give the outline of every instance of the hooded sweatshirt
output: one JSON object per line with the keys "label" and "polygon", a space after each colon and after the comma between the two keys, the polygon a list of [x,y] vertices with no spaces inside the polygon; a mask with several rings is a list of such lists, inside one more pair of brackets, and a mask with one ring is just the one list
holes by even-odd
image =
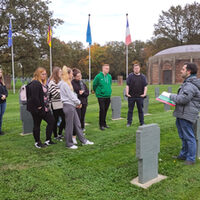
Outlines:
{"label": "hooded sweatshirt", "polygon": [[61,100],[63,104],[69,104],[74,106],[75,108],[78,104],[79,106],[81,102],[80,101],[77,97],[76,93],[73,92],[75,91],[72,91],[68,84],[62,80],[58,83],[58,87],[60,88],[60,94]]}
{"label": "hooded sweatshirt", "polygon": [[187,77],[183,83],[180,87],[178,91],[178,94],[172,94],[170,95],[170,99],[174,101],[176,104],[176,106],[173,115],[177,118],[184,119],[189,121],[193,123],[197,120],[199,112],[200,112],[200,79],[196,79],[198,78],[194,75],[190,75],[192,76]]}
{"label": "hooded sweatshirt", "polygon": [[110,98],[112,91],[111,87],[112,83],[112,78],[110,74],[108,74],[104,75],[103,72],[98,73],[94,79],[93,84],[93,89],[95,92],[97,98]]}

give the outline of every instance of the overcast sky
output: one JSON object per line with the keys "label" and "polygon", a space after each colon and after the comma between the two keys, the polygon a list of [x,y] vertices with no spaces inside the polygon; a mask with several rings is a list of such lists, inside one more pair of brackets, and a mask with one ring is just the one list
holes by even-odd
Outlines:
{"label": "overcast sky", "polygon": [[54,37],[56,37],[65,42],[72,41],[81,41],[87,47],[86,38],[86,32],[88,20],[88,15],[90,12],[91,16],[90,21],[92,37],[92,41],[103,45],[107,42],[112,41],[125,41],[126,19],[126,13],[128,13],[129,24],[132,41],[136,40],[140,40],[145,41],[150,39],[153,35],[154,28],[154,24],[158,22],[159,17],[162,13],[162,11],[168,11],[171,6],[175,6],[179,5],[184,6],[188,3],[190,4],[194,2],[194,0],[126,0],[52,0],[52,2],[49,6],[51,11],[53,11],[53,16],[56,18],[60,18],[64,20],[64,24],[60,26],[53,30]]}

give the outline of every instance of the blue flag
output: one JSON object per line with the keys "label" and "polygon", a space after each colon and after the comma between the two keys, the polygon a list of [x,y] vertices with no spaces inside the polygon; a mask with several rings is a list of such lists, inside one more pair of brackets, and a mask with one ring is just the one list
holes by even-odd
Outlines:
{"label": "blue flag", "polygon": [[12,45],[12,28],[11,19],[10,21],[9,27],[8,40],[8,47],[11,47]]}
{"label": "blue flag", "polygon": [[92,43],[91,31],[90,26],[90,20],[88,20],[87,32],[86,37],[86,42],[90,43],[88,44],[91,45]]}

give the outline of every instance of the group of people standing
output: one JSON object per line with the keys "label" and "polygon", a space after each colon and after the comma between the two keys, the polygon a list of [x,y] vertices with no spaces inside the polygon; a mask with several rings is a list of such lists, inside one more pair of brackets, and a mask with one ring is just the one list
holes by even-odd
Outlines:
{"label": "group of people standing", "polygon": [[[26,87],[27,99],[27,109],[31,114],[33,118],[34,125],[33,130],[33,134],[35,141],[35,147],[40,148],[53,144],[55,144],[52,140],[52,131],[54,134],[54,138],[58,140],[62,141],[63,137],[62,132],[64,128],[65,130],[66,146],[71,149],[78,149],[77,141],[73,141],[72,134],[77,135],[78,138],[83,145],[90,145],[95,144],[85,138],[83,133],[84,127],[84,121],[87,104],[87,96],[89,95],[87,87],[81,80],[81,73],[78,69],[74,69],[75,74],[74,79],[75,85],[74,83],[75,90],[72,85],[73,73],[72,69],[65,66],[62,69],[58,67],[54,67],[52,74],[47,83],[47,74],[46,69],[41,67],[37,68],[34,74],[33,79]],[[40,136],[40,127],[42,120],[47,121],[46,134],[46,139],[44,145],[41,141]],[[61,122],[57,131],[57,124],[61,118]],[[81,99],[77,98],[81,96]],[[81,127],[81,121],[83,125]]]}
{"label": "group of people standing", "polygon": [[[35,147],[40,148],[56,143],[52,139],[52,133],[54,134],[54,138],[59,141],[62,141],[64,137],[62,133],[65,128],[66,147],[73,149],[78,149],[77,144],[76,135],[81,143],[86,145],[95,143],[86,140],[83,133],[85,130],[85,116],[88,103],[89,90],[86,85],[82,80],[81,70],[77,69],[72,69],[65,66],[61,69],[60,67],[54,67],[52,74],[48,80],[47,77],[46,68],[38,67],[34,73],[32,81],[26,86],[27,105],[27,109],[31,114],[34,122],[33,133],[35,141]],[[130,74],[127,79],[126,95],[128,96],[129,108],[127,120],[127,126],[131,126],[133,111],[135,103],[137,104],[138,112],[141,126],[144,124],[143,105],[143,99],[146,95],[147,89],[147,84],[146,77],[140,73],[140,67],[138,64],[133,66],[133,73]],[[112,76],[109,74],[110,68],[109,64],[104,64],[100,73],[96,75],[93,81],[93,91],[95,92],[99,105],[99,128],[103,131],[109,128],[109,127],[106,121],[107,112],[111,101],[110,99],[112,92]],[[0,126],[2,123],[2,117],[5,110],[5,101],[8,94],[4,82],[2,72],[0,69],[0,95],[2,92],[2,97],[0,101]],[[46,139],[44,143],[41,142],[40,135],[40,128],[42,120],[46,121],[47,125],[46,128]],[[2,133],[0,128],[0,135]]]}
{"label": "group of people standing", "polygon": [[[191,165],[195,164],[196,156],[196,140],[193,126],[197,119],[200,111],[200,79],[197,78],[198,69],[196,63],[184,63],[184,64],[181,70],[181,76],[184,80],[177,93],[178,94],[172,94],[168,93],[168,97],[176,103],[176,106],[173,114],[176,118],[176,124],[179,136],[182,142],[182,147],[179,155],[172,157],[179,160],[183,160],[185,165]],[[133,64],[133,72],[128,75],[126,82],[126,95],[128,98],[128,106],[127,123],[127,127],[131,126],[133,119],[133,112],[135,104],[137,105],[138,115],[140,126],[144,125],[143,101],[147,94],[147,86],[148,84],[145,75],[140,72],[140,64]],[[101,72],[96,76],[93,82],[93,88],[95,92],[98,99],[100,109],[99,114],[99,125],[101,130],[105,130],[108,126],[105,120],[107,111],[110,103],[112,77],[108,74],[109,70],[109,65],[104,65]]]}
{"label": "group of people standing", "polygon": [[[27,109],[32,115],[34,123],[33,134],[35,141],[35,147],[40,148],[53,144],[55,144],[51,138],[53,131],[55,139],[62,141],[63,137],[62,132],[65,129],[66,146],[71,149],[78,149],[76,136],[83,145],[92,145],[94,143],[86,139],[83,133],[85,129],[85,115],[88,103],[87,99],[89,94],[88,88],[82,80],[81,71],[76,68],[72,70],[71,68],[64,66],[62,69],[58,67],[54,67],[52,74],[47,83],[47,73],[45,68],[38,67],[34,74],[32,82],[26,86],[27,100]],[[195,163],[196,153],[196,141],[194,133],[193,125],[196,121],[200,110],[200,80],[196,77],[198,69],[195,63],[185,63],[181,70],[181,75],[184,80],[183,84],[180,87],[177,94],[172,94],[168,93],[168,97],[176,103],[174,114],[176,118],[176,124],[178,132],[182,142],[182,147],[179,155],[172,157],[180,160],[184,160],[186,165],[192,165]],[[147,81],[145,75],[140,72],[140,64],[133,64],[133,72],[128,75],[126,82],[126,95],[128,99],[127,127],[131,126],[133,119],[133,111],[136,102],[137,105],[138,115],[140,125],[144,125],[143,102],[147,92]],[[93,91],[95,92],[99,105],[99,128],[103,131],[110,127],[106,122],[106,116],[110,103],[110,99],[112,91],[112,78],[109,72],[110,68],[108,64],[104,64],[100,73],[95,76],[93,83]],[[2,120],[6,107],[6,99],[8,95],[4,80],[2,68],[0,71],[0,135],[4,134],[1,129],[2,125]],[[43,145],[40,139],[40,127],[42,119],[47,122],[46,131],[46,139]],[[59,121],[61,118],[61,122],[58,129],[57,125]]]}

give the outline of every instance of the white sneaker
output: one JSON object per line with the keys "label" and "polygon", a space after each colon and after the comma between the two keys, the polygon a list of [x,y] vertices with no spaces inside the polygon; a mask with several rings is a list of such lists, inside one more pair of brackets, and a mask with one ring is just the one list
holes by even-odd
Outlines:
{"label": "white sneaker", "polygon": [[67,148],[72,149],[77,149],[79,148],[75,145],[72,146]]}
{"label": "white sneaker", "polygon": [[86,143],[81,144],[84,145],[93,145],[95,143],[93,142],[92,142],[88,140],[87,139]]}
{"label": "white sneaker", "polygon": [[76,138],[72,138],[73,144],[77,145],[77,141]]}

